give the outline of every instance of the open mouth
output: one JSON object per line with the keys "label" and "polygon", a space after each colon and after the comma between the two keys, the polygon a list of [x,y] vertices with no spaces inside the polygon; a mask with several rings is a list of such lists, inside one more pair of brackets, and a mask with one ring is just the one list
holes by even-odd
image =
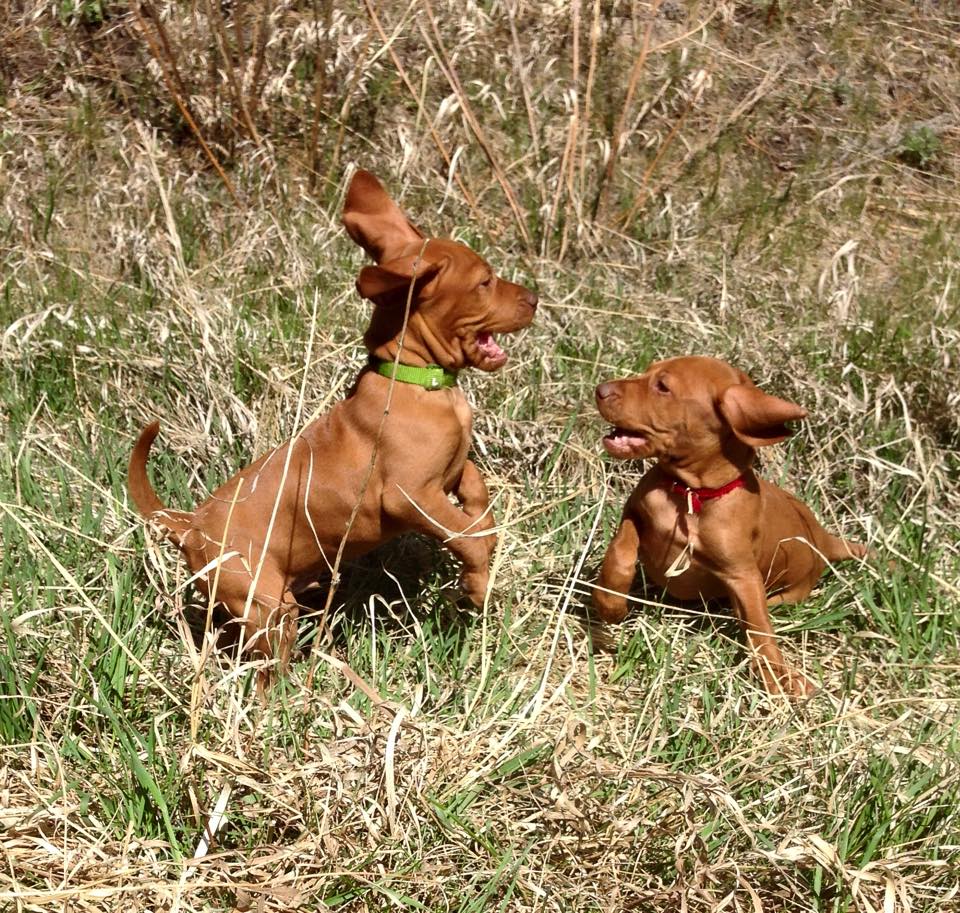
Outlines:
{"label": "open mouth", "polygon": [[476,342],[478,353],[483,362],[483,367],[494,369],[501,367],[508,359],[507,355],[497,342],[493,334],[488,331],[479,331],[476,336]]}
{"label": "open mouth", "polygon": [[622,459],[636,458],[644,456],[648,447],[648,440],[643,434],[618,427],[616,427],[603,438],[603,446],[610,455]]}

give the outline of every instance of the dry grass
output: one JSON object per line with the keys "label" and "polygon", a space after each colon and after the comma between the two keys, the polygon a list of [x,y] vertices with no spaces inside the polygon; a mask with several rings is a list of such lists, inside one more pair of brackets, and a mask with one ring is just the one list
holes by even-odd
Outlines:
{"label": "dry grass", "polygon": [[[960,431],[957,206],[960,201],[960,77],[954,12],[945,3],[615,2],[464,4],[157,3],[153,8],[83,0],[58,6],[18,3],[0,25],[0,377],[0,741],[0,910],[439,910],[934,911],[957,905],[960,824],[958,593],[960,589]],[[367,306],[352,290],[362,257],[338,228],[342,192],[354,163],[378,172],[421,224],[476,245],[502,273],[538,283],[543,307],[501,373],[463,382],[477,408],[475,450],[503,527],[488,606],[468,615],[454,605],[456,569],[432,544],[410,539],[350,568],[336,599],[332,642],[303,624],[303,655],[264,708],[253,697],[249,667],[216,651],[175,554],[144,538],[122,488],[134,430],[158,417],[164,432],[152,469],[163,498],[184,507],[340,394],[356,372]],[[759,693],[723,610],[673,605],[646,591],[621,629],[589,632],[582,599],[637,468],[610,465],[598,453],[593,385],[682,351],[724,356],[812,414],[797,437],[765,458],[763,472],[800,492],[830,526],[874,545],[884,562],[837,569],[805,605],[776,614],[786,653],[824,686],[809,704],[788,707]]]}

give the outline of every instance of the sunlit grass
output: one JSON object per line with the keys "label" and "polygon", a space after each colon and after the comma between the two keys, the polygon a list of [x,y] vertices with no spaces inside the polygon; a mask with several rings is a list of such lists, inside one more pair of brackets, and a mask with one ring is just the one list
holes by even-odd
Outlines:
{"label": "sunlit grass", "polygon": [[[270,145],[257,146],[232,111],[219,57],[171,11],[167,27],[183,41],[183,79],[212,104],[196,113],[244,198],[239,206],[196,150],[152,69],[88,78],[72,68],[79,27],[97,42],[128,34],[120,12],[99,4],[39,17],[51,66],[26,87],[42,116],[11,107],[14,128],[0,126],[0,166],[19,155],[25,166],[0,173],[0,829],[0,909],[157,910],[615,910],[936,911],[955,887],[960,843],[958,394],[957,132],[936,120],[960,93],[945,19],[934,33],[897,4],[739,4],[728,27],[721,6],[676,3],[650,21],[643,4],[599,6],[591,122],[584,124],[592,4],[582,4],[578,109],[569,108],[571,20],[556,4],[486,12],[432,4],[439,30],[490,145],[484,154],[433,63],[421,73],[426,37],[409,20],[396,47],[425,94],[414,99],[395,71],[364,11],[334,21],[327,92],[316,163],[330,183],[302,172],[320,45],[299,46],[295,22],[277,21],[264,72],[290,75],[285,89],[252,113]],[[424,230],[467,238],[503,275],[537,285],[543,303],[533,327],[511,341],[507,368],[461,382],[475,408],[474,451],[502,525],[489,604],[468,612],[458,599],[456,562],[434,543],[406,537],[347,567],[329,618],[321,618],[325,583],[308,597],[295,662],[263,706],[254,695],[255,660],[220,650],[176,552],[148,536],[125,497],[126,460],[137,429],[155,418],[163,425],[149,468],[163,501],[184,509],[289,433],[297,407],[310,416],[344,393],[365,357],[360,338],[370,307],[353,290],[364,256],[337,227],[347,163],[377,170]],[[790,443],[764,453],[762,473],[807,499],[827,526],[872,545],[876,558],[832,569],[806,603],[773,610],[785,654],[822,687],[810,701],[788,705],[761,692],[724,606],[682,605],[638,587],[627,622],[613,630],[592,625],[586,595],[623,503],[643,469],[601,457],[594,385],[683,352],[722,356],[811,413]],[[604,151],[649,22],[654,51],[643,72],[611,183],[603,191]],[[906,120],[940,131],[920,170],[898,154]],[[87,98],[45,95],[60,66],[89,88]],[[449,185],[428,122],[449,149],[463,148]],[[515,219],[493,165],[515,188],[526,215]],[[31,25],[9,64],[37,50]],[[647,175],[648,202],[623,226]],[[918,50],[925,40],[941,57],[935,73]],[[797,59],[778,79],[764,81],[771,64]],[[404,11],[388,4],[379,12],[394,27]],[[507,13],[527,54],[515,54]]]}

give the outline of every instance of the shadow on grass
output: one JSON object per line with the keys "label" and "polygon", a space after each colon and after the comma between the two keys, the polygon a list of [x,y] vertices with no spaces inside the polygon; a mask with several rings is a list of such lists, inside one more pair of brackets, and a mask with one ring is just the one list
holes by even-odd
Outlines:
{"label": "shadow on grass", "polygon": [[[741,627],[733,616],[729,605],[725,600],[683,601],[675,598],[661,588],[646,582],[642,569],[638,567],[637,577],[629,593],[630,602],[627,615],[622,623],[612,624],[600,620],[592,607],[589,586],[579,589],[569,608],[569,614],[576,619],[596,652],[616,654],[621,650],[625,639],[621,632],[627,632],[626,639],[630,639],[629,621],[641,614],[647,622],[658,624],[680,624],[691,634],[709,634],[744,645]],[[583,580],[594,581],[599,577],[599,565],[585,571]],[[553,583],[562,587],[568,581],[559,578]]]}
{"label": "shadow on grass", "polygon": [[[339,583],[331,597],[331,575],[327,572],[296,595],[300,608],[294,660],[308,657],[314,648],[341,650],[347,647],[347,631],[369,622],[372,611],[378,627],[389,636],[409,630],[408,616],[420,619],[439,610],[446,625],[465,628],[469,623],[469,606],[455,582],[459,572],[459,565],[440,544],[421,536],[406,534],[356,559],[342,562]],[[216,650],[222,661],[236,661],[241,644],[241,625],[219,605],[215,605],[212,626]],[[201,600],[184,604],[184,616],[196,649],[202,648],[207,622],[207,607]]]}

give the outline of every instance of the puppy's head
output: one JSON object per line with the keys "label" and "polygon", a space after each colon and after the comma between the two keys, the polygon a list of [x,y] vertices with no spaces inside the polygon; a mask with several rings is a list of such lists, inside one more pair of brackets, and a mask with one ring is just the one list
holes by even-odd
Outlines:
{"label": "puppy's head", "polygon": [[792,433],[784,422],[805,418],[805,410],[790,402],[765,394],[742,372],[717,359],[695,356],[674,358],[654,363],[639,377],[604,383],[597,387],[596,398],[600,414],[615,427],[602,441],[607,452],[620,459],[653,458],[665,463],[690,464],[729,453],[732,441],[750,449],[780,442]]}
{"label": "puppy's head", "polygon": [[362,268],[357,280],[357,291],[375,304],[374,314],[363,340],[369,350],[384,357],[392,357],[402,327],[408,295],[411,307],[403,347],[426,360],[454,371],[469,366],[492,372],[507,362],[507,355],[496,339],[496,334],[514,332],[530,325],[537,307],[537,295],[526,288],[498,277],[484,260],[466,246],[452,240],[426,239],[390,198],[378,180],[367,172],[358,171],[351,182],[344,207],[343,222],[350,236],[372,256],[378,265]]}

